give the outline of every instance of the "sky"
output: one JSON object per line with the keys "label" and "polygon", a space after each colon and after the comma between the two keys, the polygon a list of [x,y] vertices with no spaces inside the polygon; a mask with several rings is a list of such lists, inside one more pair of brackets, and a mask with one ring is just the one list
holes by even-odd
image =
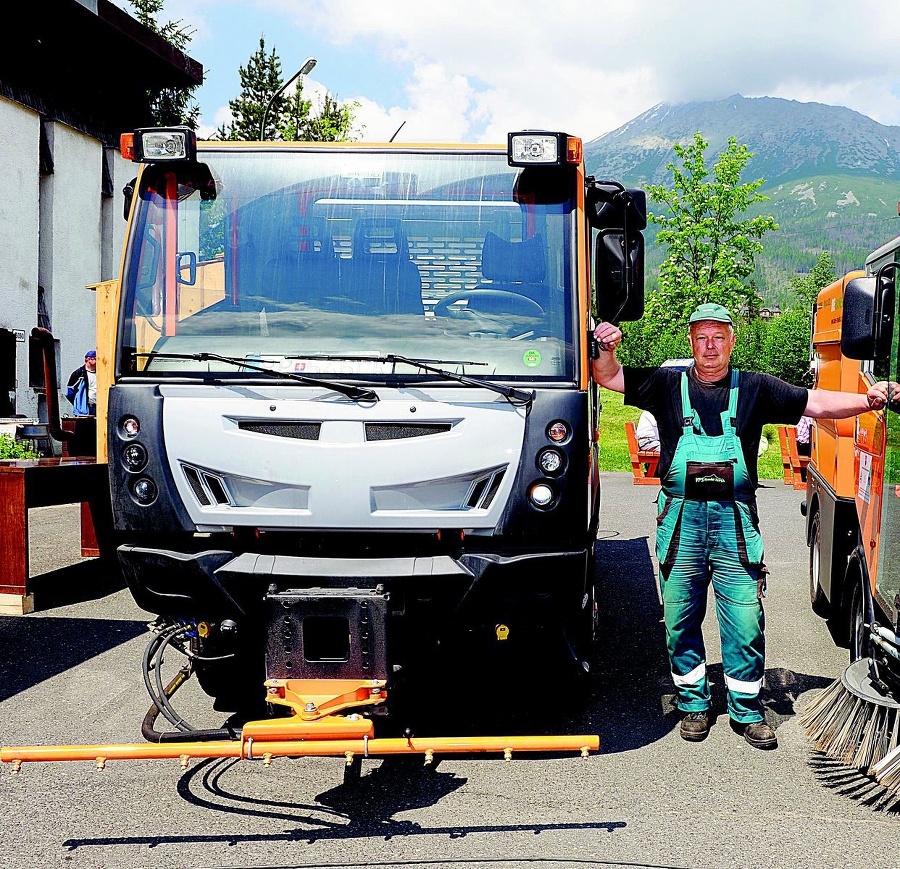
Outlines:
{"label": "sky", "polygon": [[[180,20],[195,31],[186,53],[204,65],[205,80],[197,95],[201,111],[200,133],[208,135],[230,117],[227,102],[240,94],[238,70],[259,47],[260,36],[278,53],[286,79],[311,55],[318,63],[305,82],[306,94],[330,92],[341,102],[356,101],[357,139],[371,141],[426,142],[438,141],[505,142],[508,131],[523,129],[560,130],[589,141],[619,127],[660,102],[677,103],[720,99],[738,93],[746,97],[766,96],[849,107],[886,125],[900,125],[900,0],[641,0],[451,0],[165,0],[160,21]],[[112,0],[127,11],[134,11],[128,0]]]}

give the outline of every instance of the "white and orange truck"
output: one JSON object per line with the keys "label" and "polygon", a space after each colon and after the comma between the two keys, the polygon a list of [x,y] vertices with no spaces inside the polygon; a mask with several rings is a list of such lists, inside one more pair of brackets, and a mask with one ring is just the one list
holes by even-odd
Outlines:
{"label": "white and orange truck", "polygon": [[[586,175],[580,138],[557,132],[517,132],[501,146],[197,141],[186,128],[140,129],[123,139],[123,152],[140,167],[130,190],[127,237],[120,279],[99,287],[98,349],[108,381],[99,401],[100,457],[107,459],[117,555],[137,604],[157,616],[144,660],[144,679],[153,703],[143,730],[149,745],[1,749],[4,762],[56,759],[331,754],[348,759],[393,752],[597,748],[597,735],[422,741],[442,727],[441,712],[471,706],[468,676],[492,671],[516,691],[515,707],[559,702],[563,676],[585,674],[597,611],[592,562],[600,499],[597,445],[599,395],[590,375],[593,319],[636,320],[643,312],[644,193]],[[242,724],[201,732],[176,711],[171,695],[193,674],[220,710],[241,712]],[[429,686],[438,714],[405,735],[404,693]],[[184,654],[185,666],[170,682],[160,674],[165,653]],[[170,733],[153,730],[157,714],[170,721]],[[467,655],[478,663],[463,675]]]}
{"label": "white and orange truck", "polygon": [[[900,537],[900,394],[882,411],[869,411],[849,420],[816,420],[813,428],[805,507],[810,555],[809,588],[813,610],[828,619],[835,639],[849,646],[851,662],[869,657],[881,671],[882,681],[899,699],[897,674],[900,670],[897,637],[900,630],[900,552],[896,543]],[[898,321],[896,315],[895,275],[900,266],[900,238],[896,238],[868,256],[864,270],[852,271],[820,292],[815,307],[812,337],[812,366],[816,388],[864,393],[875,380],[898,381]]]}

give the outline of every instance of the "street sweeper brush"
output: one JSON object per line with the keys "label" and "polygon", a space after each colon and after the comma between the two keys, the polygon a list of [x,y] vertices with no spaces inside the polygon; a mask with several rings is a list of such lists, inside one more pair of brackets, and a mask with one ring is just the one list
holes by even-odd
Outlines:
{"label": "street sweeper brush", "polygon": [[900,704],[891,688],[882,678],[878,663],[870,658],[862,658],[849,665],[840,678],[819,695],[799,714],[798,719],[815,749],[874,778],[892,794],[900,792]]}

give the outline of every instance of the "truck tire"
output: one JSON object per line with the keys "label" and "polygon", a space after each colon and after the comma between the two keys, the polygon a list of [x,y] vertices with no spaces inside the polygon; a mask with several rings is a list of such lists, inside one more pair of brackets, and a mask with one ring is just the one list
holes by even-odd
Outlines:
{"label": "truck tire", "polygon": [[868,633],[864,627],[867,621],[866,593],[863,587],[863,578],[858,575],[853,578],[853,587],[849,608],[849,658],[851,663],[868,656]]}
{"label": "truck tire", "polygon": [[828,617],[831,613],[831,606],[822,588],[820,579],[821,573],[821,519],[820,514],[817,510],[811,519],[809,545],[809,592],[811,607],[814,613],[824,618]]}

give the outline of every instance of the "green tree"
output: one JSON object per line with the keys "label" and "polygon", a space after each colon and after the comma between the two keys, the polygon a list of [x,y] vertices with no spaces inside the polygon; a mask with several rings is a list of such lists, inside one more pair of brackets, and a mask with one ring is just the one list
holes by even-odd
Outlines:
{"label": "green tree", "polygon": [[[223,125],[219,130],[220,138],[239,140],[256,140],[260,138],[260,130],[266,108],[283,83],[280,60],[274,48],[267,54],[263,35],[261,35],[258,48],[250,58],[246,66],[239,67],[241,91],[237,98],[228,102],[233,119],[230,125]],[[266,116],[266,123],[262,138],[267,139],[276,138],[282,118],[288,110],[289,98],[281,95],[274,100]]]}
{"label": "green tree", "polygon": [[750,206],[767,198],[758,192],[764,181],[741,182],[741,176],[752,154],[732,136],[711,170],[707,168],[705,154],[708,144],[698,131],[690,145],[674,144],[677,160],[666,165],[672,176],[672,186],[648,185],[650,201],[664,206],[664,212],[650,214],[650,220],[660,227],[656,240],[667,247],[667,256],[660,269],[658,290],[648,297],[647,315],[661,331],[683,328],[691,309],[704,302],[717,302],[742,315],[745,322],[751,322],[760,306],[754,287],[745,282],[754,270],[755,257],[762,249],[759,238],[778,227],[772,216],[742,217]]}
{"label": "green tree", "polygon": [[[321,108],[310,117],[306,118],[305,135],[295,135],[293,139],[313,141],[350,141],[354,130],[355,110],[359,107],[359,103],[341,104],[329,93],[325,93]],[[288,134],[288,129],[285,129],[285,139],[291,138]]]}
{"label": "green tree", "polygon": [[[275,96],[284,83],[280,58],[274,48],[267,54],[264,37],[260,37],[259,49],[251,56],[247,65],[239,68],[241,92],[237,99],[229,101],[233,119],[231,124],[223,124],[216,133],[219,139],[256,140],[260,138],[260,129],[265,113],[265,127],[262,138],[266,140],[303,141],[346,141],[351,139],[357,103],[341,104],[330,94],[326,93],[322,107],[316,112],[311,101],[304,97],[302,78],[298,80],[292,93]],[[271,100],[271,107],[265,111]]]}
{"label": "green tree", "polygon": [[813,311],[818,293],[836,279],[833,259],[827,251],[819,255],[813,268],[807,274],[794,276],[789,283],[797,301],[781,314],[767,323],[759,350],[756,369],[777,376],[795,385],[809,386],[810,343]]}
{"label": "green tree", "polygon": [[813,268],[806,275],[797,275],[790,279],[789,286],[798,299],[811,311],[820,290],[832,283],[836,280],[835,265],[832,257],[828,252],[824,252],[819,255]]}
{"label": "green tree", "polygon": [[[155,89],[147,92],[155,125],[164,126],[185,125],[195,130],[198,125],[200,110],[194,98],[195,87],[173,87]],[[168,42],[175,48],[183,52],[187,49],[195,32],[184,24],[182,20],[169,21],[164,24],[158,23],[158,16],[162,12],[165,0],[129,0],[139,21]]]}

